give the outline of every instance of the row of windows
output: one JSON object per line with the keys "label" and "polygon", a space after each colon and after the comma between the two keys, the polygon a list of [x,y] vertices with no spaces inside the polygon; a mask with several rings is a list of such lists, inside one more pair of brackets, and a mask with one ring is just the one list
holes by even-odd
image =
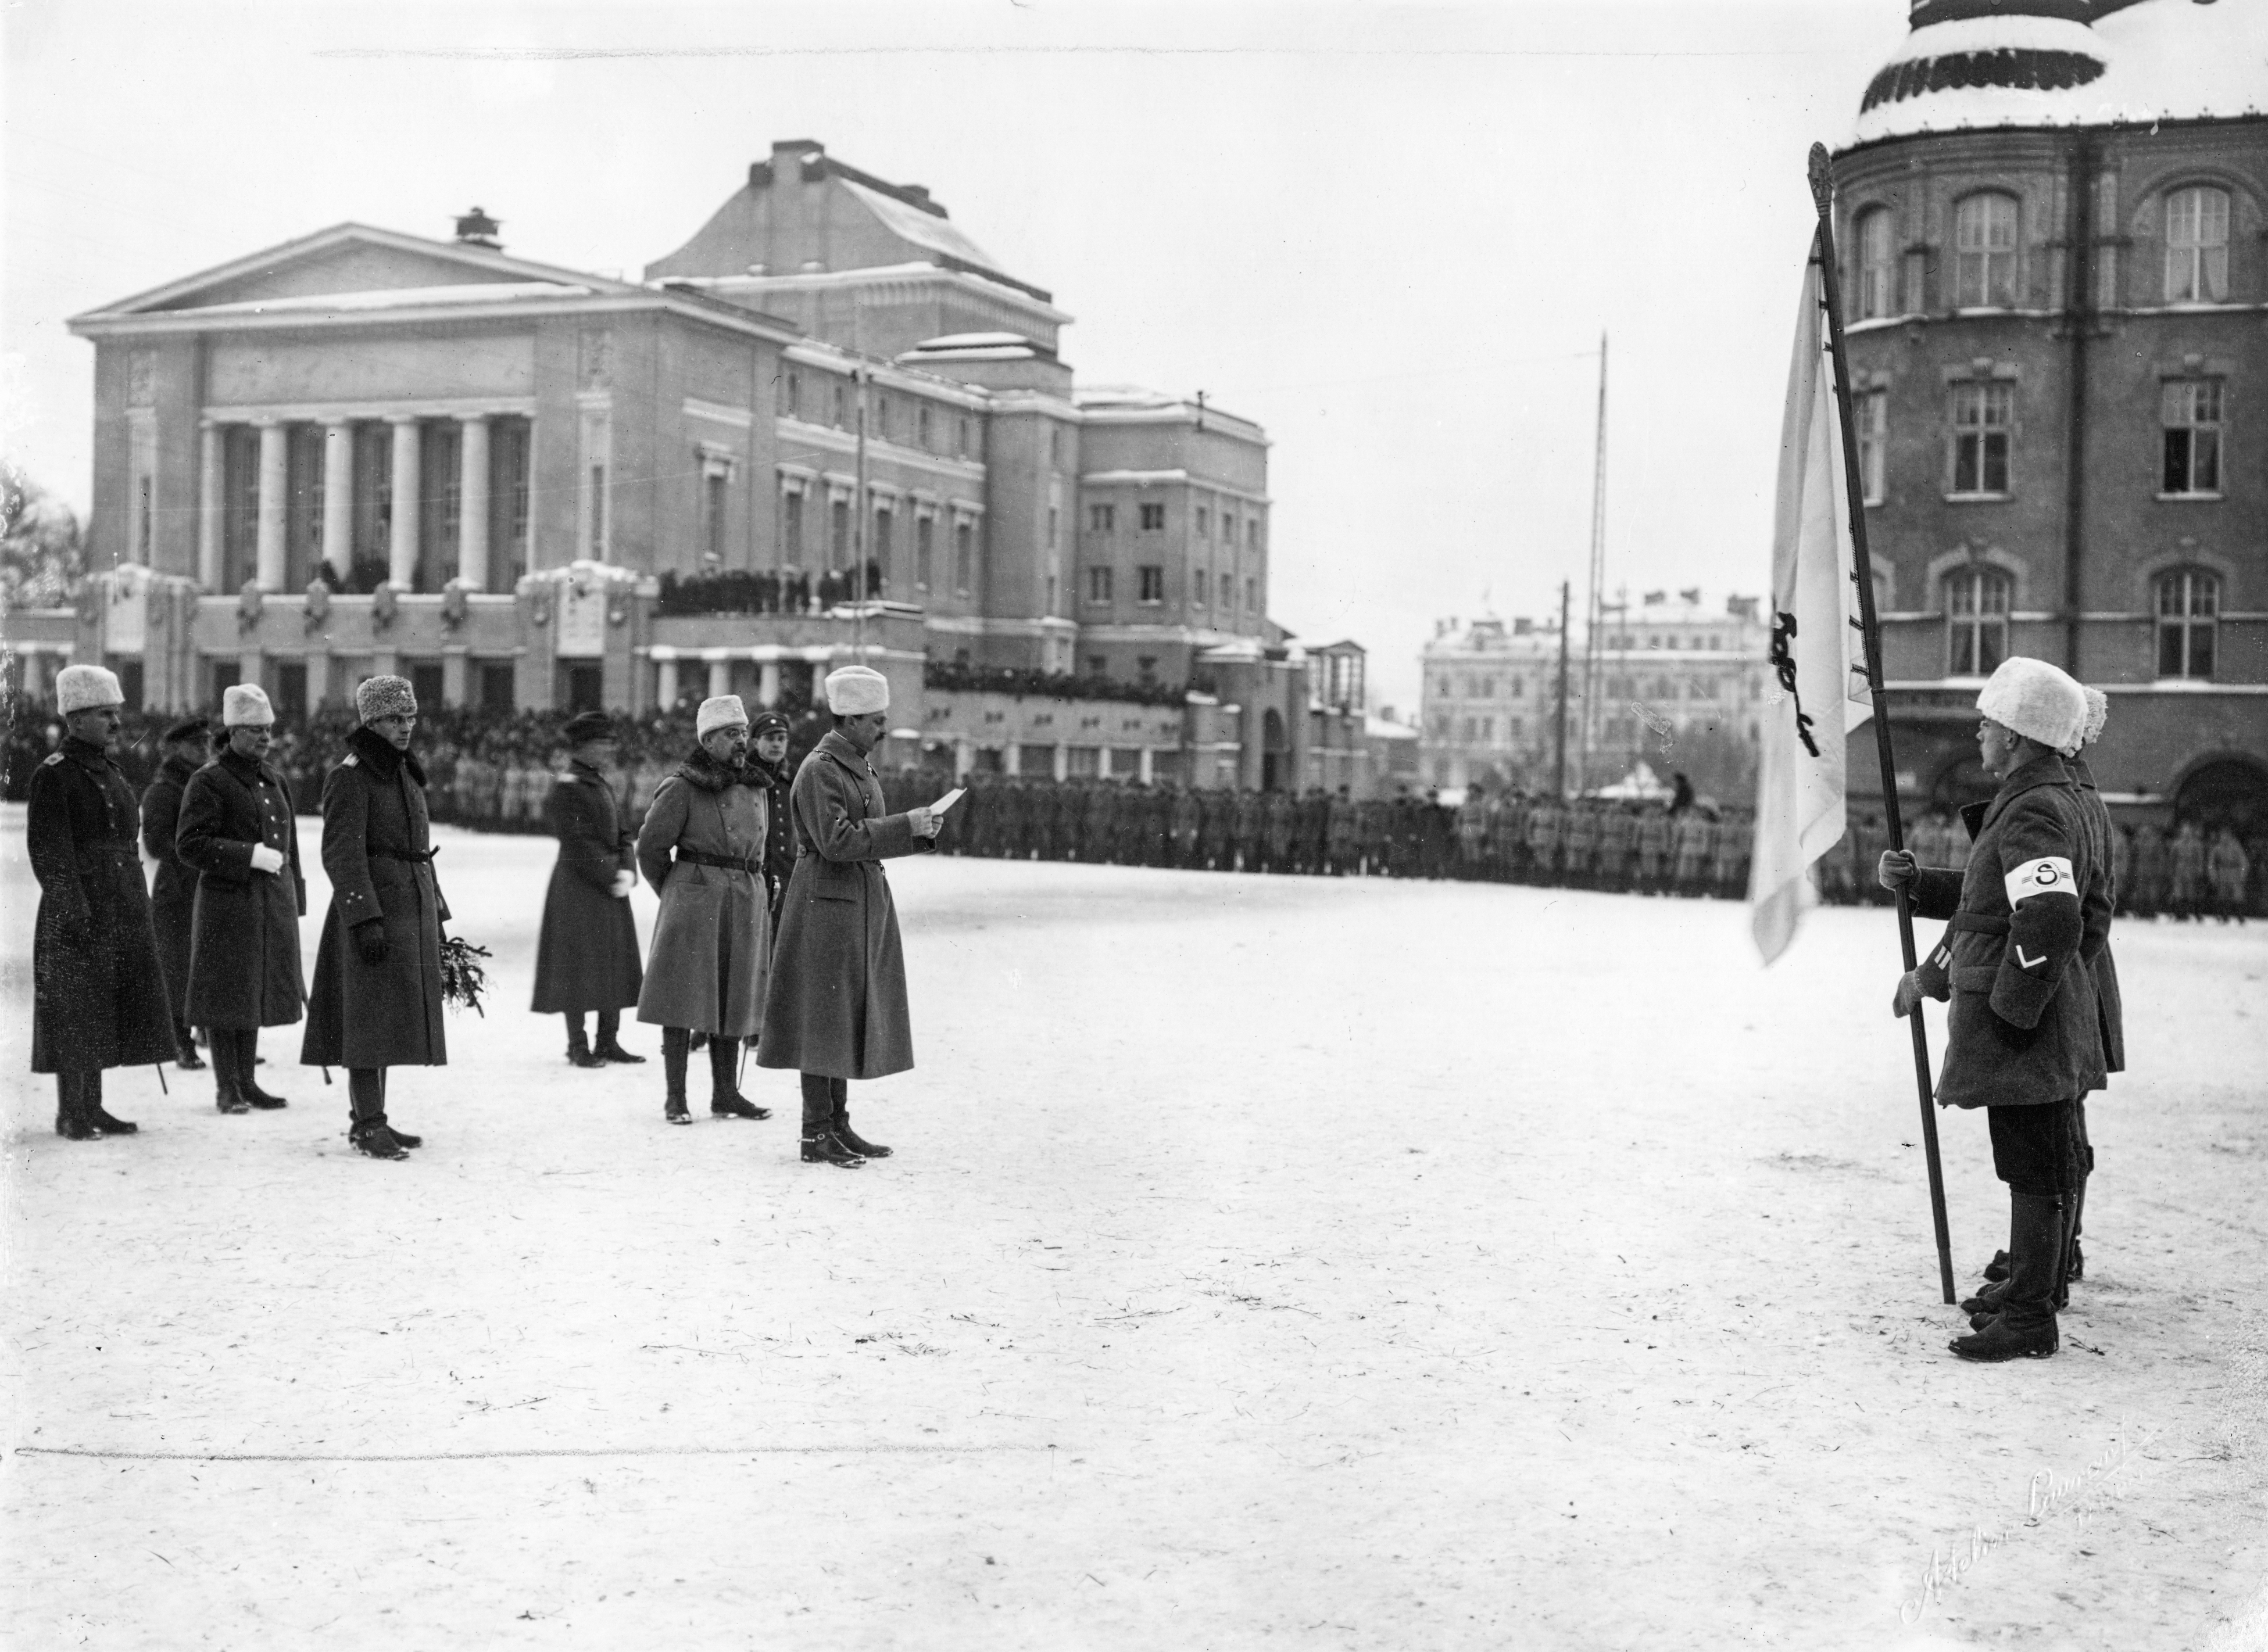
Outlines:
{"label": "row of windows", "polygon": [[[1193,606],[1208,606],[1210,593],[1217,591],[1218,603],[1224,612],[1233,613],[1237,610],[1238,586],[1235,578],[1226,573],[1210,580],[1206,569],[1193,572],[1190,599]],[[1137,566],[1136,601],[1145,605],[1160,605],[1165,601],[1165,568],[1158,563]],[[1092,604],[1108,604],[1116,600],[1116,569],[1108,565],[1091,565],[1087,569],[1086,600]],[[1260,607],[1258,576],[1249,576],[1243,582],[1244,609],[1256,614]]]}
{"label": "row of windows", "polygon": [[[2223,302],[2228,298],[2230,197],[2226,190],[2208,186],[2190,186],[2168,192],[2163,199],[2165,224],[2161,292],[2165,304]],[[2018,298],[2020,205],[2014,195],[1987,190],[1963,197],[1955,208],[1953,308],[2014,308]],[[1895,246],[1893,214],[1878,206],[1860,212],[1856,219],[1857,274],[1853,319],[1881,319],[1901,313],[1898,248]]]}
{"label": "row of windows", "polygon": [[[2220,578],[2207,570],[2181,569],[2161,576],[2154,591],[2157,676],[2168,679],[2212,679],[2214,670],[2220,598]],[[1959,570],[1946,581],[1947,671],[1952,677],[1989,676],[2008,655],[2007,635],[2013,583],[2005,572],[1982,568]]]}
{"label": "row of windows", "polygon": [[[781,494],[780,543],[783,566],[799,569],[806,566],[807,546],[806,496],[800,489],[788,489]],[[850,501],[845,496],[830,499],[826,528],[826,567],[839,571],[854,567],[858,557],[851,541]],[[890,505],[879,503],[873,509],[867,557],[877,565],[887,588],[900,572],[895,568],[896,512]],[[914,521],[912,581],[918,589],[928,590],[934,584],[937,518],[932,512],[917,512]],[[963,596],[973,588],[976,543],[975,523],[959,516],[953,523],[953,589]],[[721,519],[721,493],[711,508],[712,543],[717,537],[712,525]]]}
{"label": "row of windows", "polygon": [[[1716,701],[1721,695],[1738,698],[1738,690],[1727,677],[1674,679],[1664,675],[1649,679],[1626,675],[1609,675],[1603,679],[1606,694],[1621,700],[1643,694],[1660,702],[1676,701]],[[1497,699],[1497,679],[1488,677],[1466,679],[1464,698],[1480,700]],[[1513,677],[1505,682],[1505,697],[1514,700],[1525,699],[1528,686],[1526,679]],[[1457,679],[1445,676],[1439,679],[1439,699],[1456,698]],[[1751,679],[1751,699],[1761,695],[1761,680]]]}
{"label": "row of windows", "polygon": [[[1096,503],[1088,506],[1088,526],[1091,532],[1105,536],[1116,532],[1117,512],[1115,503]],[[1166,526],[1166,508],[1163,503],[1141,503],[1137,505],[1138,527],[1141,532],[1162,532]],[[1238,540],[1240,518],[1223,510],[1218,517],[1220,542],[1233,547]],[[1193,513],[1194,530],[1198,538],[1212,538],[1213,513],[1205,506],[1197,506]],[[1261,545],[1262,526],[1259,518],[1241,518],[1244,544],[1257,551]]]}
{"label": "row of windows", "polygon": [[[902,407],[886,393],[876,392],[868,400],[869,434],[877,439],[909,445],[929,452],[947,452],[944,444],[949,423],[952,455],[965,459],[976,457],[974,419],[963,412],[948,415],[927,402],[909,398]],[[857,395],[851,382],[830,377],[824,395],[806,396],[802,373],[790,370],[777,380],[776,410],[781,416],[828,423],[839,430],[854,430],[857,425]]]}
{"label": "row of windows", "polygon": [[[2218,497],[2221,490],[2228,399],[2225,380],[2209,378],[2165,380],[2161,387],[2157,474],[2161,497]],[[2002,497],[2013,492],[2013,441],[2015,430],[2015,385],[2004,380],[1959,384],[1950,387],[1945,491],[1955,497]],[[1867,504],[1879,504],[1887,498],[1889,392],[1876,387],[1853,397],[1862,487]]]}

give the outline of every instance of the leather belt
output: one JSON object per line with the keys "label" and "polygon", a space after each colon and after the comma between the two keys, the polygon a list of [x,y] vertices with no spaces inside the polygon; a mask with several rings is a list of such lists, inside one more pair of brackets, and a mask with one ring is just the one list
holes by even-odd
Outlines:
{"label": "leather belt", "polygon": [[1948,929],[1956,931],[1967,931],[1992,936],[2006,936],[2011,932],[2011,922],[2009,919],[1992,914],[1956,912],[1948,921]]}
{"label": "leather belt", "polygon": [[760,870],[755,856],[737,857],[719,855],[690,848],[680,848],[675,850],[675,859],[679,862],[755,874]]}
{"label": "leather belt", "polygon": [[421,852],[414,852],[373,848],[366,851],[367,857],[372,859],[387,859],[412,863],[430,863],[438,853],[438,848]]}

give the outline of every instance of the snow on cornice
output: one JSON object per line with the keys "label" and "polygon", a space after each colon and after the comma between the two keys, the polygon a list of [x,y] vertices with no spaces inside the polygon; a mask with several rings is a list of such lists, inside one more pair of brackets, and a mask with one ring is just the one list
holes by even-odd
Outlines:
{"label": "snow on cornice", "polygon": [[2094,22],[2027,15],[1971,18],[1918,26],[1870,84],[1852,136],[1854,145],[1927,133],[1984,128],[2097,126],[2259,116],[2268,113],[2268,0],[2142,0]]}
{"label": "snow on cornice", "polygon": [[162,312],[168,319],[299,312],[357,312],[472,305],[522,303],[533,300],[581,298],[595,296],[591,287],[553,282],[497,282],[269,297]]}

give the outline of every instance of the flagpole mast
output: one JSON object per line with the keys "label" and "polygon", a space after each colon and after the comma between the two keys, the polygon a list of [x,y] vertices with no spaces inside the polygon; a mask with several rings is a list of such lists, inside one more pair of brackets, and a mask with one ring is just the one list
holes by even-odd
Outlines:
{"label": "flagpole mast", "polygon": [[[1808,157],[1808,175],[1818,217],[1815,252],[1820,264],[1839,425],[1859,614],[1889,846],[1894,850],[1904,849],[1903,830],[1865,515],[1865,498],[1858,459],[1854,412],[1851,395],[1832,220],[1832,180],[1829,154],[1823,144],[1814,144]],[[1943,1300],[1949,1305],[1956,1302],[1925,1022],[1918,1006],[1909,1019]],[[1918,966],[1911,909],[1905,890],[1893,892],[1904,971],[1910,973]]]}

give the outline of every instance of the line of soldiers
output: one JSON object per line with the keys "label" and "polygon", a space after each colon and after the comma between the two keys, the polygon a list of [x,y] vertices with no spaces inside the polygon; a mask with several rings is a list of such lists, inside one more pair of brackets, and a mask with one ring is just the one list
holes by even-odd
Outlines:
{"label": "line of soldiers", "polygon": [[944,840],[946,851],[976,856],[1328,876],[1360,876],[1502,881],[1652,893],[1739,898],[1745,894],[1752,825],[1751,811],[1592,798],[1569,800],[1474,787],[1454,810],[1432,797],[1354,800],[1347,793],[1190,789],[1177,784],[1004,778],[978,775]]}

